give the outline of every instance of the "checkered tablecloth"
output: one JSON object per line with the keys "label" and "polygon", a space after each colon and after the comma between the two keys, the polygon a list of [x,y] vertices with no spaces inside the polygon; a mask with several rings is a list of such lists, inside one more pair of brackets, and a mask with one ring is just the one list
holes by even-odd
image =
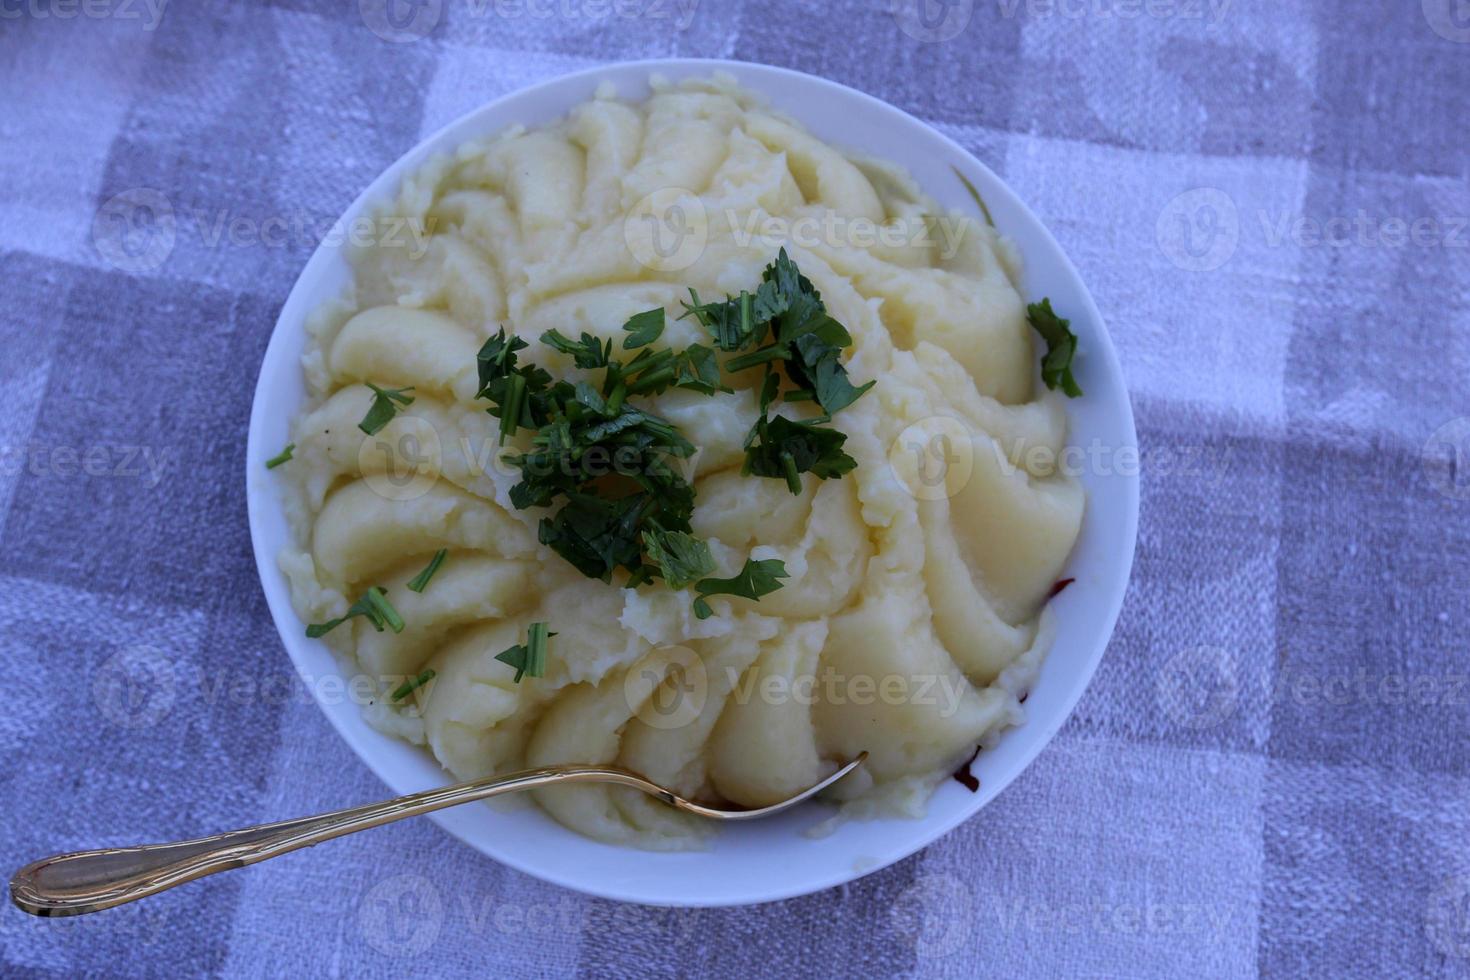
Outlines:
{"label": "checkered tablecloth", "polygon": [[256,583],[243,500],[244,433],[256,372],[279,307],[322,232],[370,179],[427,133],[484,101],[557,74],[607,61],[665,55],[731,57],[793,67],[862,89],[926,119],[994,167],[1052,228],[1094,292],[1122,358],[1137,410],[1143,462],[1142,523],[1132,585],[1111,649],[1079,710],[1053,745],[991,807],[921,854],[838,890],[748,910],[665,911],[587,899],[498,866],[422,820],[356,836],[97,916],[49,922],[0,911],[0,974],[23,975],[832,976],[1470,976],[1470,139],[1470,10],[1463,0],[1285,3],[1245,0],[897,0],[894,4],[744,0],[425,0],[385,8],[384,1],[4,0],[0,15],[0,639],[6,690],[0,853],[4,871],[56,850],[190,835],[376,799],[384,792],[294,680]]}

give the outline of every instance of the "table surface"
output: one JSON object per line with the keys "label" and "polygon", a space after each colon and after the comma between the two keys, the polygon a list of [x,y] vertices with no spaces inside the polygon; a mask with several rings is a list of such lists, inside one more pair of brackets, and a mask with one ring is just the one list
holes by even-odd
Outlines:
{"label": "table surface", "polygon": [[[0,199],[0,652],[13,696],[0,726],[4,752],[3,868],[59,850],[187,835],[376,799],[383,791],[294,681],[256,584],[240,477],[253,379],[278,309],[321,233],[365,184],[422,136],[485,101],[542,79],[607,61],[666,55],[734,57],[803,69],[871,93],[923,118],[986,160],[1041,215],[1079,267],[1110,326],[1134,395],[1143,464],[1142,524],[1132,584],[1113,643],[1089,692],[1055,743],[991,807],[922,853],[838,890],[745,910],[666,911],[587,899],[495,865],[425,821],[394,825],[94,917],[48,922],[0,912],[0,962],[6,975],[102,973],[248,976],[773,974],[971,976],[1470,975],[1470,242],[1466,128],[1470,26],[1453,0],[1384,4],[1226,0],[962,0],[941,4],[648,0],[423,0],[387,19],[382,0],[330,4],[92,0],[85,8],[39,0],[0,9],[0,155],[8,187]],[[147,194],[161,195],[176,219],[168,248],[145,222]]]}

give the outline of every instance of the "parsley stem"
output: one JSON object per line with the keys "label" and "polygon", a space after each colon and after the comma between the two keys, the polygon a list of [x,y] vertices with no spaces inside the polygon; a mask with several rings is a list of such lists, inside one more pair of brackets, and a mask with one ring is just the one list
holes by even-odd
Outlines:
{"label": "parsley stem", "polygon": [[673,361],[677,354],[670,348],[663,348],[655,351],[651,349],[641,356],[630,366],[635,367],[641,372],[654,368],[663,366]]}
{"label": "parsley stem", "polygon": [[426,684],[436,676],[436,671],[429,667],[413,678],[406,679],[392,692],[391,697],[393,701],[400,701],[414,691]]}
{"label": "parsley stem", "polygon": [[519,424],[526,388],[526,377],[520,374],[513,374],[508,377],[508,386],[505,399],[502,405],[499,431],[501,444],[507,435],[514,435]]}
{"label": "parsley stem", "polygon": [[292,459],[295,447],[295,443],[289,443],[279,454],[266,461],[265,465],[267,469],[273,469]]}
{"label": "parsley stem", "polygon": [[387,599],[384,591],[381,587],[375,586],[368,590],[366,597],[369,603],[384,623],[396,633],[401,633],[405,627],[405,623],[397,611]]}
{"label": "parsley stem", "polygon": [[643,374],[636,378],[628,388],[629,393],[637,394],[650,389],[655,388],[672,380],[675,375],[675,368],[671,366],[666,366]]}
{"label": "parsley stem", "polygon": [[780,452],[780,457],[786,481],[792,494],[799,495],[802,489],[798,469],[793,455],[787,451]]}
{"label": "parsley stem", "polygon": [[530,625],[528,630],[527,651],[527,663],[526,670],[531,676],[538,677],[544,676],[548,641],[548,624],[544,622],[538,622]]}
{"label": "parsley stem", "polygon": [[[374,586],[349,608],[343,616],[318,624],[307,625],[306,635],[311,638],[319,638],[354,617],[363,616],[376,632],[382,632],[384,628],[384,618],[380,610],[373,602],[384,591],[379,587]],[[397,613],[391,606],[387,607],[397,619]],[[386,598],[382,602],[387,605]]]}
{"label": "parsley stem", "polygon": [[515,670],[513,682],[518,684],[524,676],[542,677],[545,671],[547,644],[550,637],[556,634],[549,633],[547,623],[541,622],[531,624],[528,630],[528,637],[525,645],[516,644],[496,655],[494,659],[506,664]]}
{"label": "parsley stem", "polygon": [[760,350],[733,358],[726,362],[725,369],[731,373],[737,373],[750,367],[776,360],[786,361],[791,359],[792,355],[786,347],[779,345],[772,345]]}
{"label": "parsley stem", "polygon": [[434,555],[427,566],[413,579],[408,583],[407,588],[412,591],[422,594],[428,584],[447,556],[447,549],[440,549]]}
{"label": "parsley stem", "polygon": [[607,415],[610,417],[618,415],[621,411],[623,404],[628,393],[627,385],[620,380],[613,388],[607,399]]}
{"label": "parsley stem", "polygon": [[305,635],[309,638],[318,638],[324,635],[343,623],[349,617],[340,617],[318,624],[308,624]]}

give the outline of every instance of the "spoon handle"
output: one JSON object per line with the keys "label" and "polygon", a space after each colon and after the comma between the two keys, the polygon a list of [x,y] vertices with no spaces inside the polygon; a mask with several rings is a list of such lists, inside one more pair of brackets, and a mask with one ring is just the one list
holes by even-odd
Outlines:
{"label": "spoon handle", "polygon": [[38,860],[19,870],[11,880],[11,898],[20,909],[39,916],[69,916],[97,911],[140,899],[210,874],[245,866],[354,832],[471,801],[553,784],[592,781],[637,785],[643,781],[621,770],[589,766],[559,766],[520,772],[437,788],[369,805],[263,825],[186,841],[65,853]]}

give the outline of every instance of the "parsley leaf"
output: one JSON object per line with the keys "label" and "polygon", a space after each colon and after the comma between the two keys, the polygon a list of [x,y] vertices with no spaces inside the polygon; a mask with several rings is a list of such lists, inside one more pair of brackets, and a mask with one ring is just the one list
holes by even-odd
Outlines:
{"label": "parsley leaf", "polygon": [[507,341],[506,330],[502,327],[497,334],[488,339],[477,354],[477,364],[480,387],[478,395],[484,398],[491,383],[515,372],[517,359],[516,352],[524,349],[529,345],[523,339],[511,336]]}
{"label": "parsley leaf", "polygon": [[428,668],[412,678],[406,679],[394,689],[391,695],[391,699],[396,702],[405,698],[411,693],[431,681],[438,674],[434,669]]}
{"label": "parsley leaf", "polygon": [[853,343],[847,329],[828,314],[819,294],[786,256],[783,249],[774,263],[766,271],[767,283],[780,286],[786,298],[785,308],[779,317],[777,332],[778,343],[794,348],[794,355],[786,359],[786,372],[799,391],[809,391],[829,418],[852,403],[876,383],[872,381],[858,388],[852,385],[840,360],[841,352]]}
{"label": "parsley leaf", "polygon": [[811,472],[820,479],[839,478],[856,467],[856,461],[842,450],[847,437],[839,430],[820,426],[813,421],[794,421],[781,416],[758,419],[752,431],[753,439],[747,447],[743,473],[785,479],[791,492],[799,495],[801,491],[800,473]]}
{"label": "parsley leaf", "polygon": [[495,659],[508,665],[515,669],[514,683],[519,683],[524,676],[540,677],[544,676],[549,638],[557,634],[548,632],[548,623],[538,622],[530,625],[526,644],[513,646],[496,655]]}
{"label": "parsley leaf", "polygon": [[[685,316],[694,316],[714,338],[718,350],[739,354],[726,362],[725,370],[735,373],[763,364],[784,363],[787,375],[799,391],[807,391],[828,417],[851,404],[876,382],[853,387],[839,358],[842,351],[853,343],[847,329],[828,314],[819,292],[782,247],[774,261],[762,271],[762,282],[753,295],[747,291],[721,301],[702,304],[696,290],[690,289],[692,303],[685,303]],[[772,343],[749,351],[770,335]],[[790,400],[802,400],[808,396],[798,395]]]}
{"label": "parsley leaf", "polygon": [[759,342],[764,337],[770,317],[756,318],[756,297],[744,290],[736,297],[727,297],[721,301],[702,303],[696,290],[690,288],[691,303],[684,303],[685,311],[680,318],[692,316],[708,331],[719,349],[726,352],[734,352]]}
{"label": "parsley leaf", "polygon": [[572,355],[576,367],[589,370],[603,368],[608,364],[611,352],[612,340],[602,342],[588,332],[583,332],[579,341],[572,341],[553,329],[542,334],[540,339],[542,343],[565,354]]}
{"label": "parsley leaf", "polygon": [[513,436],[520,427],[534,428],[545,423],[548,411],[548,400],[561,383],[554,385],[550,373],[534,365],[518,366],[517,352],[529,346],[517,336],[508,338],[502,327],[497,334],[489,338],[477,354],[478,373],[480,386],[477,396],[489,399],[492,403],[489,414],[500,419],[499,439],[502,444],[507,436]]}
{"label": "parsley leaf", "polygon": [[623,341],[623,349],[630,350],[645,346],[659,338],[665,327],[665,314],[663,308],[661,307],[633,315],[621,328],[630,334]]}
{"label": "parsley leaf", "polygon": [[1061,388],[1067,396],[1073,398],[1079,397],[1084,393],[1073,377],[1071,369],[1078,339],[1070,329],[1070,320],[1057,316],[1052,309],[1048,297],[1039,302],[1027,306],[1027,320],[1048,344],[1048,352],[1042,359],[1041,372],[1043,381],[1049,389]]}
{"label": "parsley leaf", "polygon": [[838,361],[841,347],[827,342],[815,333],[809,333],[796,340],[796,347],[800,355],[796,362],[788,365],[788,372],[800,386],[799,390],[809,391],[828,417],[850,405],[875,384],[877,380],[871,380],[859,388],[851,384],[845,369]]}
{"label": "parsley leaf", "polygon": [[291,460],[296,447],[294,443],[289,443],[279,454],[266,461],[265,465],[267,469],[273,469]]}
{"label": "parsley leaf", "polygon": [[422,594],[428,584],[447,556],[447,549],[440,549],[434,555],[427,566],[406,585],[409,590]]}
{"label": "parsley leaf", "polygon": [[[761,415],[746,439],[747,458],[743,473],[784,479],[793,493],[800,493],[799,473],[811,471],[823,478],[839,477],[856,466],[855,460],[840,450],[846,436],[819,426],[856,401],[877,382],[854,386],[841,362],[841,353],[853,343],[848,329],[829,315],[819,293],[782,247],[774,261],[762,271],[762,280],[754,295],[746,291],[717,303],[701,303],[696,291],[690,289],[692,304],[685,304],[686,316],[693,315],[712,334],[719,349],[736,355],[725,362],[725,369],[733,373],[764,365],[766,371],[760,390]],[[770,420],[765,414],[780,393],[782,372],[791,385],[784,398],[789,402],[814,401],[824,417],[799,423],[781,418]],[[757,346],[768,336],[771,343]]]}
{"label": "parsley leaf", "polygon": [[789,577],[781,559],[752,560],[748,558],[739,574],[731,578],[705,578],[694,584],[699,596],[693,606],[697,618],[706,619],[714,612],[704,598],[710,595],[728,594],[756,600],[782,587],[780,580]]}
{"label": "parsley leaf", "polygon": [[697,344],[692,344],[678,356],[677,371],[673,386],[712,395],[715,391],[732,391],[720,383],[720,368],[713,349]]}
{"label": "parsley leaf", "polygon": [[705,542],[691,534],[681,531],[643,531],[642,540],[650,560],[658,566],[659,571],[671,589],[681,589],[715,570],[716,565]]}
{"label": "parsley leaf", "polygon": [[399,407],[406,407],[414,402],[414,397],[405,393],[413,391],[412,386],[399,389],[385,389],[367,381],[367,385],[374,393],[374,399],[368,411],[358,427],[368,435],[374,435],[390,422],[397,414]]}
{"label": "parsley leaf", "polygon": [[614,570],[621,567],[636,571],[642,567],[639,526],[644,517],[654,506],[655,500],[649,494],[632,494],[613,500],[579,492],[570,495],[565,505],[553,515],[542,519],[538,528],[538,539],[588,577],[609,581]]}
{"label": "parsley leaf", "polygon": [[670,387],[681,387],[707,394],[732,390],[720,384],[720,369],[713,349],[699,344],[692,344],[683,351],[677,353],[667,348],[643,348],[631,362],[610,365],[604,388],[611,394],[621,385],[626,394],[658,395]]}

